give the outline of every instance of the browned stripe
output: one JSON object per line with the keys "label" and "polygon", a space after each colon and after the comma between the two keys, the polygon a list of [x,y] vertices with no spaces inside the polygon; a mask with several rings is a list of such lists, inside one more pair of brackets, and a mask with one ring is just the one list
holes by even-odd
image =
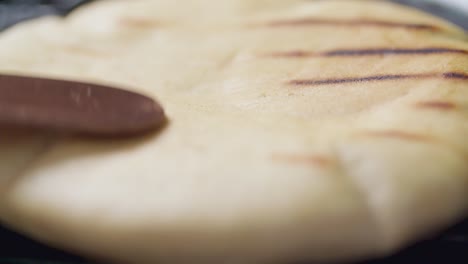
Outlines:
{"label": "browned stripe", "polygon": [[286,163],[294,165],[310,165],[314,166],[325,167],[331,165],[333,161],[329,157],[322,155],[317,155],[295,154],[275,154],[271,157],[274,161]]}
{"label": "browned stripe", "polygon": [[369,137],[392,138],[411,141],[431,141],[433,140],[430,136],[416,133],[397,130],[378,130],[372,131],[370,130],[360,133],[360,135],[368,137]]}
{"label": "browned stripe", "polygon": [[418,108],[424,108],[429,109],[442,110],[446,111],[453,110],[457,108],[457,106],[455,103],[447,101],[422,101],[417,103],[414,105]]}
{"label": "browned stripe", "polygon": [[352,57],[365,56],[388,55],[423,55],[446,54],[457,54],[468,55],[468,51],[461,49],[444,48],[436,47],[430,47],[428,48],[379,48],[357,49],[340,49],[322,52],[314,52],[298,50],[282,52],[274,52],[269,54],[269,56],[274,57],[296,58],[317,57]]}
{"label": "browned stripe", "polygon": [[362,77],[335,78],[321,79],[308,79],[292,80],[288,82],[289,85],[302,86],[316,86],[337,84],[358,83],[368,82],[389,81],[395,80],[418,79],[428,79],[432,78],[434,79],[438,78],[449,79],[464,80],[468,80],[468,74],[464,73],[456,72],[449,72],[445,73],[434,73],[412,74],[400,74],[378,75]]}
{"label": "browned stripe", "polygon": [[443,77],[449,79],[453,79],[468,80],[468,75],[467,73],[453,72],[443,73]]}
{"label": "browned stripe", "polygon": [[340,19],[302,18],[297,19],[281,20],[268,22],[266,26],[273,27],[280,27],[303,26],[328,26],[355,27],[370,27],[393,28],[401,28],[411,30],[419,30],[438,31],[442,30],[440,28],[434,25],[419,23],[406,23],[391,21],[372,19]]}

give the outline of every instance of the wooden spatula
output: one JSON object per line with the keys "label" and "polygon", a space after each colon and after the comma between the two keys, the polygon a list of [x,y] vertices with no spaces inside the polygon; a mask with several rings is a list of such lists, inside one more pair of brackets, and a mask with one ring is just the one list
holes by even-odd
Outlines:
{"label": "wooden spatula", "polygon": [[41,78],[6,75],[0,74],[0,125],[1,129],[12,127],[21,127],[55,131],[67,133],[103,136],[128,136],[152,131],[162,126],[165,121],[165,115],[163,109],[156,101],[139,94],[112,87],[87,83]]}

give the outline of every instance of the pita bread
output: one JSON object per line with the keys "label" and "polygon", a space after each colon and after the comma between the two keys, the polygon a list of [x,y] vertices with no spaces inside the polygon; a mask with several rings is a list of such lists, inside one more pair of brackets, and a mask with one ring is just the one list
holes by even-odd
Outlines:
{"label": "pita bread", "polygon": [[21,24],[3,33],[0,39],[0,72],[113,84],[151,96],[163,103],[169,120],[168,125],[156,135],[130,140],[92,140],[26,132],[0,131],[0,217],[2,222],[43,242],[87,256],[126,263],[254,263],[311,260],[320,263],[385,256],[417,240],[425,238],[465,217],[468,212],[468,54],[465,32],[432,16],[382,1],[187,0],[183,2],[169,0],[129,1],[102,1],[83,7],[66,19],[51,17]]}

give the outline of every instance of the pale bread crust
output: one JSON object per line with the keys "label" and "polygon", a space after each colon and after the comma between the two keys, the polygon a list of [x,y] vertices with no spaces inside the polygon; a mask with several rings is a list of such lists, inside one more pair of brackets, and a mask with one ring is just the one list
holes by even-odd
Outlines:
{"label": "pale bread crust", "polygon": [[[42,241],[89,256],[129,263],[253,263],[305,259],[327,262],[386,255],[411,242],[428,236],[465,216],[468,210],[468,92],[466,79],[438,77],[319,85],[293,85],[290,80],[361,77],[395,74],[464,73],[468,71],[468,55],[456,53],[386,56],[281,58],[270,54],[291,50],[326,51],[348,48],[377,47],[407,48],[442,47],[468,51],[465,32],[431,16],[381,1],[333,1],[235,0],[223,1],[193,0],[181,2],[169,0],[141,1],[99,1],[84,7],[66,19],[46,18],[16,26],[0,36],[0,71],[5,72],[46,76],[114,84],[155,97],[163,103],[169,118],[169,125],[156,136],[124,141],[102,141],[2,131],[0,139],[0,218],[7,224]],[[358,20],[384,20],[436,26],[438,31],[390,27],[362,26],[311,26],[273,25],[306,17]]]}

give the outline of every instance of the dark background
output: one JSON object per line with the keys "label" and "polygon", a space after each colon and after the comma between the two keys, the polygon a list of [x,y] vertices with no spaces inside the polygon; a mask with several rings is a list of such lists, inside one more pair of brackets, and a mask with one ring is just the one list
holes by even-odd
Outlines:
{"label": "dark background", "polygon": [[[431,240],[424,241],[392,257],[359,264],[468,264],[468,219]],[[0,226],[0,264],[67,264],[90,263],[78,257],[47,247],[8,230]],[[76,0],[0,0],[0,31],[18,22],[44,15],[58,14],[65,15],[80,5],[90,1]],[[445,18],[468,29],[468,16],[460,11],[432,3],[423,3],[419,0],[393,0],[396,2],[415,6],[423,10],[428,11]]]}

